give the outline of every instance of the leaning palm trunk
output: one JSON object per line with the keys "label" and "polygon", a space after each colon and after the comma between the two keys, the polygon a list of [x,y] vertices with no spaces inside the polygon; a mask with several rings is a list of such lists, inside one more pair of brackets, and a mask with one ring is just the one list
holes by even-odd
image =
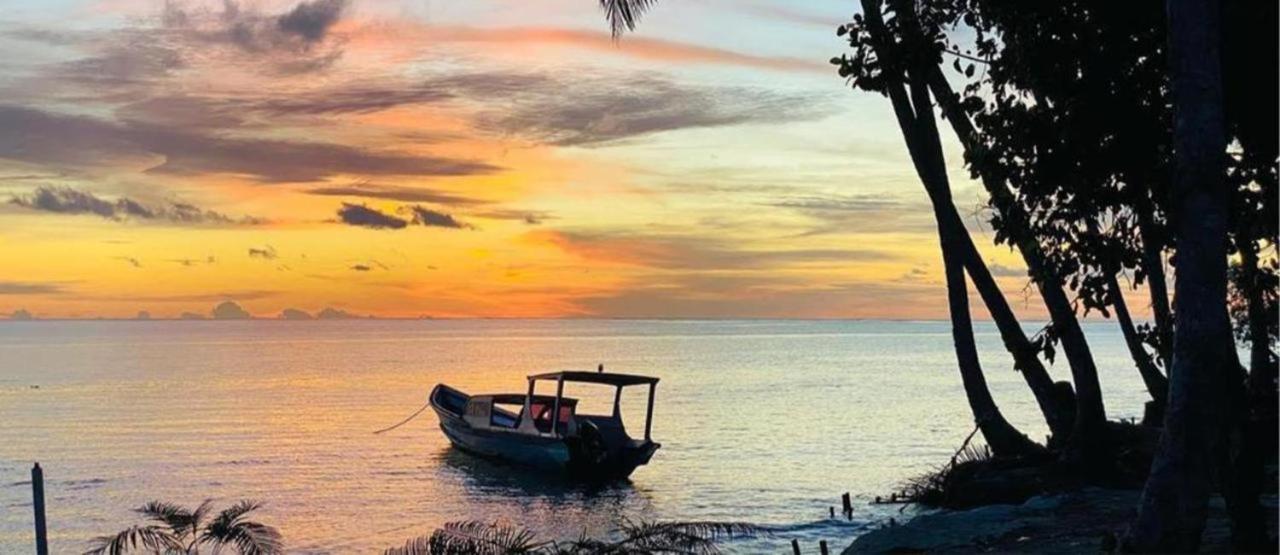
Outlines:
{"label": "leaning palm trunk", "polygon": [[1039,450],[1028,438],[1016,430],[1005,418],[999,410],[990,393],[978,356],[971,319],[964,267],[959,260],[960,241],[944,213],[945,209],[935,208],[944,268],[949,310],[952,324],[952,335],[963,385],[971,411],[988,444],[997,455],[1016,456],[1030,454]]}
{"label": "leaning palm trunk", "polygon": [[1015,367],[1021,374],[1036,400],[1039,408],[1054,437],[1058,439],[1066,439],[1071,435],[1073,409],[1060,394],[1048,372],[1038,356],[1038,352],[1026,335],[986,264],[982,259],[958,214],[947,219],[952,221],[953,232],[959,239],[956,252],[998,329],[1005,347],[1014,358]]}
{"label": "leaning palm trunk", "polygon": [[[925,187],[934,210],[942,250],[953,336],[961,377],[972,413],[985,438],[995,454],[1002,456],[1021,456],[1041,452],[1040,447],[1023,435],[1004,418],[990,394],[978,358],[969,311],[967,291],[962,262],[956,255],[964,251],[960,233],[967,234],[952,201],[945,166],[928,91],[920,79],[912,80],[910,99],[906,90],[904,75],[886,70],[886,89],[917,173]],[[881,16],[881,6],[879,0],[863,0],[864,13],[873,31],[880,39],[873,47],[882,59],[892,59],[895,53],[882,42],[886,34]],[[903,14],[913,13],[909,8],[898,13]]]}
{"label": "leaning palm trunk", "polygon": [[1141,340],[1138,335],[1118,281],[1114,273],[1109,273],[1107,277],[1112,303],[1122,335],[1143,381],[1152,399],[1161,411],[1166,402],[1168,386],[1168,382],[1166,378],[1155,365],[1151,357],[1145,349]]}
{"label": "leaning palm trunk", "polygon": [[[1096,367],[1087,341],[1059,277],[1051,270],[1039,245],[1028,233],[1016,234],[1015,244],[1027,265],[1029,273],[1039,290],[1059,338],[1071,369],[1076,395],[1076,412],[1071,441],[1072,451],[1076,458],[1095,459],[1101,455],[1098,441],[1104,437],[1105,411]],[[969,153],[980,147],[973,125],[958,104],[956,95],[938,66],[934,63],[925,77],[946,118],[951,124],[963,148]],[[994,178],[983,173],[981,181],[991,197],[992,203],[1001,214],[1007,225],[1026,228],[1027,215],[1017,204],[1010,191]]]}
{"label": "leaning palm trunk", "polygon": [[1266,315],[1259,276],[1257,247],[1237,231],[1236,246],[1241,255],[1246,290],[1247,314],[1250,336],[1250,368],[1247,375],[1247,387],[1229,392],[1238,394],[1233,400],[1238,412],[1234,415],[1241,426],[1240,433],[1230,436],[1238,443],[1230,452],[1236,457],[1231,463],[1231,475],[1226,485],[1229,504],[1228,509],[1232,519],[1233,548],[1242,552],[1260,552],[1266,550],[1267,538],[1265,517],[1259,502],[1265,480],[1265,467],[1268,456],[1276,451],[1277,434],[1276,401],[1276,360],[1265,323]]}
{"label": "leaning palm trunk", "polygon": [[1230,324],[1226,308],[1226,282],[1228,205],[1224,178],[1225,134],[1220,52],[1222,4],[1213,0],[1168,0],[1171,85],[1174,102],[1174,172],[1172,210],[1175,237],[1178,244],[1175,331],[1169,397],[1164,430],[1127,543],[1135,550],[1157,552],[1193,552],[1198,549],[1206,518],[1213,474],[1223,448],[1230,374],[1229,361],[1234,358]]}
{"label": "leaning palm trunk", "polygon": [[1147,192],[1137,196],[1137,205],[1134,209],[1137,213],[1143,251],[1142,264],[1146,274],[1157,339],[1157,353],[1164,368],[1168,369],[1171,363],[1173,336],[1173,317],[1170,305],[1165,275],[1162,244],[1153,219],[1153,207]]}
{"label": "leaning palm trunk", "polygon": [[[1061,437],[1066,435],[1070,410],[1062,405],[1052,381],[980,256],[952,203],[940,147],[936,148],[936,160],[924,152],[924,142],[940,143],[931,108],[927,107],[927,129],[913,129],[916,118],[904,88],[902,75],[896,75],[896,82],[887,87],[904,137],[934,206],[948,276],[948,293],[953,323],[953,333],[962,377],[973,413],[993,451],[999,454],[1023,454],[1040,451],[1039,447],[1014,428],[1000,413],[991,396],[977,358],[963,272],[967,269],[998,327],[1005,345],[1014,358],[1016,367],[1021,371],[1054,435]],[[600,0],[615,38],[635,26],[636,18],[655,0]],[[864,11],[879,17],[880,2],[863,1]],[[882,57],[893,57],[888,48],[876,48]],[[918,92],[928,106],[928,91],[923,88]],[[878,34],[882,40],[887,36],[881,22]],[[959,279],[954,279],[955,267],[960,269]],[[921,164],[939,169],[923,169]]]}
{"label": "leaning palm trunk", "polygon": [[1259,281],[1259,258],[1256,245],[1251,244],[1243,233],[1236,233],[1236,248],[1241,254],[1241,266],[1244,277],[1247,318],[1250,340],[1250,390],[1255,395],[1264,395],[1268,397],[1265,401],[1274,402],[1277,369],[1276,358],[1271,348],[1271,338],[1267,328],[1266,304],[1263,299],[1263,286]]}

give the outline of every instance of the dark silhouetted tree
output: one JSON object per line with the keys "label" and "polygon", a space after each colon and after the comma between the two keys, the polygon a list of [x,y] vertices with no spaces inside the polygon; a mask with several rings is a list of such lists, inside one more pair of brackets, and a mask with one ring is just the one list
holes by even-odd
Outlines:
{"label": "dark silhouetted tree", "polygon": [[925,48],[902,43],[925,40],[924,34],[905,32],[894,34],[886,20],[909,28],[917,26],[914,7],[908,2],[895,2],[887,6],[876,0],[863,0],[863,14],[840,30],[864,47],[857,60],[841,67],[841,71],[859,88],[885,95],[889,98],[917,174],[924,185],[933,208],[942,250],[952,327],[952,334],[962,380],[973,416],[996,455],[1024,455],[1036,452],[1038,448],[1005,419],[992,399],[979,362],[969,311],[964,258],[975,258],[971,242],[953,202],[926,77],[934,65]]}
{"label": "dark silhouetted tree", "polygon": [[1214,470],[1225,434],[1227,393],[1233,347],[1226,304],[1227,290],[1226,274],[1229,195],[1224,181],[1226,140],[1221,63],[1222,3],[1211,0],[1168,0],[1169,55],[1174,114],[1174,166],[1170,215],[1178,248],[1177,261],[1175,334],[1169,400],[1164,430],[1139,508],[1139,514],[1126,539],[1133,550],[1157,552],[1196,552],[1205,523]]}
{"label": "dark silhouetted tree", "polygon": [[[898,65],[886,70],[875,64],[865,67],[867,73],[854,80],[855,86],[889,96],[914,164],[933,204],[943,250],[954,341],[962,379],[972,412],[994,452],[1000,455],[1023,455],[1040,451],[1038,446],[1015,428],[1003,417],[990,394],[978,360],[963,272],[968,269],[980,294],[996,321],[1005,345],[1014,356],[1016,365],[1032,390],[1051,429],[1058,435],[1066,429],[1072,411],[1064,407],[1062,396],[1038,358],[1036,349],[1025,335],[969,236],[952,202],[927,82],[922,76],[909,83],[906,65]],[[894,56],[901,36],[895,36],[881,20],[881,35],[867,31],[860,16],[854,25],[842,27],[841,34],[849,32],[851,38],[860,37],[861,54],[872,60],[880,56]],[[621,2],[601,1],[615,37],[633,27],[639,15],[655,2],[649,1]],[[919,74],[925,74],[931,66],[926,57],[912,58]],[[875,53],[869,39],[875,35],[889,40]],[[852,77],[851,66],[841,68],[842,75]],[[875,9],[885,9],[880,2],[874,2]],[[895,5],[890,14],[907,4]]]}

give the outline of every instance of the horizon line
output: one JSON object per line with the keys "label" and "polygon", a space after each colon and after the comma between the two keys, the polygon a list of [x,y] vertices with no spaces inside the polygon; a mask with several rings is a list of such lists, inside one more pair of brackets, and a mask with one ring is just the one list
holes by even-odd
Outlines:
{"label": "horizon line", "polygon": [[[204,317],[199,318],[165,317],[141,318],[111,317],[35,317],[28,319],[0,318],[0,323],[69,322],[265,322],[366,321],[456,321],[511,320],[548,321],[565,320],[648,321],[843,321],[855,322],[860,321],[911,323],[950,323],[949,318],[835,317],[787,317],[661,316],[642,317],[624,316],[422,316],[414,317],[369,315],[340,318],[303,318],[294,319],[277,317],[223,318]],[[1036,324],[1049,323],[1048,319],[1027,319],[1020,321],[1024,324]],[[1108,322],[1110,318],[1083,317],[1084,322]],[[991,318],[973,318],[979,322],[993,322]]]}

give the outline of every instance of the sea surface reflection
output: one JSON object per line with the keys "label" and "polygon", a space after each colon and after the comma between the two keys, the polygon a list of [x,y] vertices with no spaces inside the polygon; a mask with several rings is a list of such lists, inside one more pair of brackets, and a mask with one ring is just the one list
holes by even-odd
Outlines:
{"label": "sea surface reflection", "polygon": [[[739,520],[767,526],[774,537],[730,543],[729,552],[780,552],[796,537],[812,552],[821,538],[840,548],[873,522],[898,515],[898,507],[871,507],[865,503],[913,475],[944,462],[971,429],[945,323],[853,321],[478,321],[17,322],[0,324],[0,553],[30,551],[30,463],[39,460],[47,471],[51,541],[56,553],[79,553],[88,539],[134,522],[130,509],[155,498],[195,505],[208,496],[224,503],[247,497],[266,502],[261,518],[280,527],[291,551],[306,553],[373,552],[455,520],[501,521],[528,527],[549,538],[604,534],[625,519]],[[653,434],[664,447],[627,482],[591,488],[461,453],[447,445],[430,410],[400,429],[373,435],[421,407],[432,385],[443,381],[471,393],[522,392],[527,374],[560,369],[589,369],[602,361],[611,370],[661,376]],[[1139,416],[1144,390],[1111,323],[1088,323],[1112,417]],[[1032,435],[1043,435],[1033,399],[1005,357],[994,329],[983,324],[978,333],[993,392],[1010,419]],[[828,518],[828,510],[848,490],[859,505],[852,521]],[[642,426],[642,397],[624,399],[624,417]]]}

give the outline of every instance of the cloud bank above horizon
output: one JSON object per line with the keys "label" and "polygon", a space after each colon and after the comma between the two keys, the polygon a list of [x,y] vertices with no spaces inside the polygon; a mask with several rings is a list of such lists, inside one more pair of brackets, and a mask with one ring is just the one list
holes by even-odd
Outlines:
{"label": "cloud bank above horizon", "polygon": [[[247,315],[313,316],[295,307],[340,306],[356,314],[392,317],[792,317],[931,318],[945,315],[932,222],[885,100],[849,91],[824,61],[842,50],[833,28],[853,12],[847,1],[661,3],[636,34],[613,41],[594,1],[560,0],[528,4],[489,0],[462,3],[350,0],[69,0],[13,9],[0,23],[0,105],[0,312],[63,318],[208,315],[209,303],[231,300]],[[1002,249],[984,249],[1013,296],[1026,280],[1016,259]],[[983,200],[953,156],[957,203],[975,213]]]}

